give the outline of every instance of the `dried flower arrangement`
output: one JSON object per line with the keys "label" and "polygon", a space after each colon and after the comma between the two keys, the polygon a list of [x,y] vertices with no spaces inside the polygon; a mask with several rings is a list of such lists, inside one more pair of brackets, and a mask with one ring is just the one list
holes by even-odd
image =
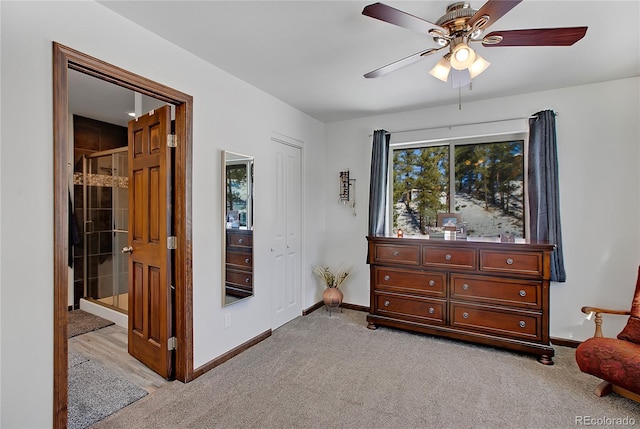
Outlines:
{"label": "dried flower arrangement", "polygon": [[313,265],[312,268],[313,273],[324,283],[327,288],[337,288],[341,285],[348,279],[351,274],[351,268],[343,268],[341,267],[334,271],[330,267],[326,266],[321,266]]}

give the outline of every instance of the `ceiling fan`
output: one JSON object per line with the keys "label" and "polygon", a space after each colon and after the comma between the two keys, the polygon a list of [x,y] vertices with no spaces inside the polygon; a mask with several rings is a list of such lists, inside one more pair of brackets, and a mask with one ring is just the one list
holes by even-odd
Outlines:
{"label": "ceiling fan", "polygon": [[449,48],[447,52],[429,73],[446,83],[451,75],[453,86],[457,88],[468,84],[491,65],[468,45],[480,42],[486,47],[525,46],[571,46],[585,36],[587,27],[568,27],[495,31],[483,36],[485,30],[523,0],[488,0],[479,10],[473,9],[468,2],[457,2],[449,5],[445,14],[438,19],[435,24],[382,3],[376,3],[366,6],[361,14],[430,36],[440,46],[424,50],[365,74],[365,78],[375,78],[409,65],[437,52]]}

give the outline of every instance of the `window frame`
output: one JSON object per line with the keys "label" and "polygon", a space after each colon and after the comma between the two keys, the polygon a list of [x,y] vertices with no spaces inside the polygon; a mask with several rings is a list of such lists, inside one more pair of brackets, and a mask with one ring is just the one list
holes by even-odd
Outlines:
{"label": "window frame", "polygon": [[524,240],[530,236],[529,220],[528,177],[528,167],[529,137],[528,129],[512,132],[443,138],[421,139],[410,141],[392,141],[389,146],[389,159],[387,175],[387,190],[386,215],[387,235],[393,235],[393,182],[394,160],[394,151],[399,150],[440,146],[449,146],[449,208],[449,212],[455,212],[455,150],[456,146],[478,144],[496,143],[504,141],[523,141],[523,153],[524,221]]}

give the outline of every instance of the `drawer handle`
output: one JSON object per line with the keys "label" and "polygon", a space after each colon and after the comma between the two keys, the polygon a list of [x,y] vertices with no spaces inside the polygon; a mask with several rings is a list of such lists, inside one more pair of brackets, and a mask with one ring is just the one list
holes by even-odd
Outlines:
{"label": "drawer handle", "polygon": [[522,328],[526,327],[526,325],[525,321],[520,321],[519,324],[520,327]]}
{"label": "drawer handle", "polygon": [[245,280],[245,283],[249,284],[250,283],[250,279],[248,276]]}
{"label": "drawer handle", "polygon": [[388,307],[390,303],[389,301],[385,301],[384,304],[385,307]]}
{"label": "drawer handle", "polygon": [[452,259],[452,255],[450,254],[446,254],[445,257],[446,260],[449,261]]}
{"label": "drawer handle", "polygon": [[428,286],[433,286],[435,285],[435,281],[433,280],[434,279],[430,280],[428,284],[430,285]]}
{"label": "drawer handle", "polygon": [[394,251],[393,254],[393,256],[398,256],[399,254],[399,252],[398,251]]}
{"label": "drawer handle", "polygon": [[248,258],[246,258],[245,261],[245,263],[248,263],[246,264],[250,263],[250,259]]}
{"label": "drawer handle", "polygon": [[389,281],[390,280],[390,276],[389,275],[385,275],[384,278],[385,281]]}
{"label": "drawer handle", "polygon": [[432,308],[429,308],[428,312],[430,313],[428,314],[434,314],[435,312],[434,308],[430,307]]}
{"label": "drawer handle", "polygon": [[238,241],[239,244],[242,244],[243,243],[243,239],[241,237]]}
{"label": "drawer handle", "polygon": [[462,287],[463,289],[463,290],[467,291],[469,289],[469,285],[465,283],[465,285],[464,283]]}
{"label": "drawer handle", "polygon": [[466,312],[463,313],[463,318],[466,319],[470,318],[469,317],[469,314]]}
{"label": "drawer handle", "polygon": [[511,258],[507,258],[506,260],[506,264],[508,265],[512,265],[514,262],[515,261]]}
{"label": "drawer handle", "polygon": [[526,292],[525,290],[521,290],[520,289],[519,294],[521,297],[525,297],[526,296]]}

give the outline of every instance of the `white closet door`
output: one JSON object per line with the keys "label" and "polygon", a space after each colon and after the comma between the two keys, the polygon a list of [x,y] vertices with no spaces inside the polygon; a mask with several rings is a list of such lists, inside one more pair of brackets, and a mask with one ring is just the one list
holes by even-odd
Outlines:
{"label": "white closet door", "polygon": [[272,160],[275,197],[272,209],[272,243],[271,250],[273,279],[271,283],[272,287],[272,330],[299,316],[302,312],[301,297],[301,219],[301,149],[281,142],[272,141]]}

